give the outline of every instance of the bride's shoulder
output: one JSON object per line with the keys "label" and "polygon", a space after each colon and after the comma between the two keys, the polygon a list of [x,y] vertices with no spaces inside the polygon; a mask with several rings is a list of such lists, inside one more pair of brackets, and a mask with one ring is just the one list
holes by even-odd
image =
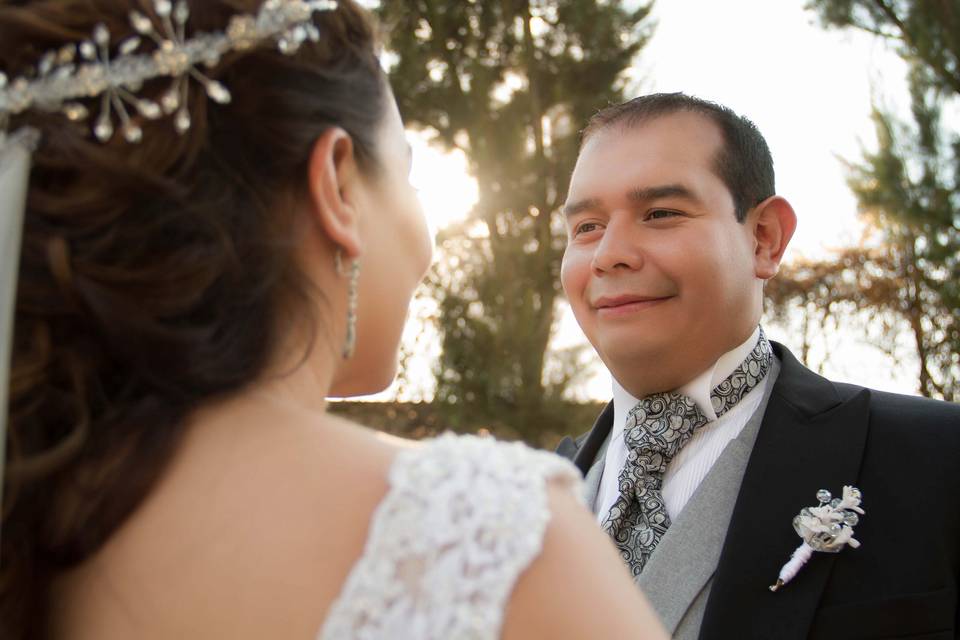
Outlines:
{"label": "bride's shoulder", "polygon": [[458,488],[457,481],[473,492],[482,487],[506,495],[543,488],[545,482],[553,482],[572,487],[579,482],[579,475],[573,465],[554,454],[533,449],[519,442],[507,442],[488,437],[447,433],[399,450],[390,471],[389,482],[393,490],[401,490],[408,486],[427,493],[434,487],[441,487],[440,499],[448,499],[451,492]]}
{"label": "bride's shoulder", "polygon": [[578,473],[570,463],[552,454],[536,451],[518,443],[506,443],[487,438],[447,434],[399,452],[388,473],[389,488],[372,517],[366,544],[327,620],[321,638],[394,637],[396,628],[415,629],[410,637],[427,638],[471,637],[498,638],[505,606],[518,577],[541,552],[556,490],[568,493],[579,485]]}
{"label": "bride's shoulder", "polygon": [[334,417],[336,424],[343,429],[344,448],[357,452],[384,473],[390,493],[413,489],[428,497],[436,492],[436,499],[447,500],[459,481],[467,483],[475,490],[482,485],[510,494],[546,483],[573,489],[579,484],[581,476],[570,462],[552,453],[532,448],[520,442],[509,442],[490,437],[447,432],[432,438],[415,441],[372,430]]}

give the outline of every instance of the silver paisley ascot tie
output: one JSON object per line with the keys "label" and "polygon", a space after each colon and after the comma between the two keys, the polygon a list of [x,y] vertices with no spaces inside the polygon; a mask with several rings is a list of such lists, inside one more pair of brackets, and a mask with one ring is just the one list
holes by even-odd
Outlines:
{"label": "silver paisley ascot tie", "polygon": [[[663,475],[670,462],[699,428],[709,421],[691,398],[675,393],[659,393],[644,398],[631,411],[627,418],[624,435],[628,451],[627,461],[618,478],[620,494],[603,523],[603,528],[613,539],[634,576],[639,575],[671,523],[662,496]],[[743,362],[710,393],[714,411],[718,418],[734,406],[765,377],[770,367],[772,351],[762,329],[757,344]]]}

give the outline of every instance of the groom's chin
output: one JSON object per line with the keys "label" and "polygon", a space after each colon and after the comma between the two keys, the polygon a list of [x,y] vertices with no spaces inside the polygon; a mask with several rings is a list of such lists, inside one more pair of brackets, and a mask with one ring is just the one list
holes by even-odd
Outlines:
{"label": "groom's chin", "polygon": [[646,334],[642,331],[632,331],[606,335],[595,344],[595,348],[609,370],[627,369],[633,372],[642,371],[649,367],[655,367],[666,360],[672,359],[672,351],[671,344],[661,336],[657,337]]}
{"label": "groom's chin", "polygon": [[[629,343],[618,341],[609,341],[601,345],[597,352],[606,367],[623,388],[638,397],[653,391],[662,391],[667,390],[653,387],[659,387],[668,380],[672,382],[674,376],[670,374],[674,359],[670,349],[661,344],[638,344],[639,340]],[[676,386],[685,382],[681,380]]]}

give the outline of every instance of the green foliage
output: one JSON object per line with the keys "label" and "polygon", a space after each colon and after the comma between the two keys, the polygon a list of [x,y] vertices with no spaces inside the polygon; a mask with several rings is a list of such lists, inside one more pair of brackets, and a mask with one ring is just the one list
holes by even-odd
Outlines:
{"label": "green foliage", "polygon": [[[912,122],[908,124],[878,108],[873,111],[879,146],[875,152],[865,152],[861,162],[849,166],[849,181],[862,213],[879,233],[880,246],[847,251],[836,261],[795,265],[768,293],[775,304],[800,303],[804,309],[818,309],[822,321],[838,303],[848,304],[889,328],[896,319],[912,333],[919,364],[918,388],[924,395],[960,401],[960,173],[960,135],[944,126],[941,115],[944,105],[960,103],[960,0],[930,2],[918,0],[813,0],[807,5],[816,10],[825,26],[860,29],[894,41],[908,64]],[[895,331],[885,331],[888,351],[895,338]]]}
{"label": "green foliage", "polygon": [[394,57],[389,76],[406,123],[431,132],[439,144],[464,151],[479,188],[479,200],[468,221],[439,239],[439,263],[429,280],[440,306],[439,326],[444,348],[438,368],[436,397],[454,428],[473,429],[480,423],[538,443],[545,431],[565,429],[562,412],[552,409],[578,371],[577,353],[563,354],[560,370],[547,371],[546,349],[553,329],[555,304],[559,295],[559,261],[564,245],[563,226],[557,215],[577,153],[579,129],[598,108],[622,100],[622,75],[650,36],[649,3],[630,10],[627,2],[571,0],[505,0],[449,2],[437,0],[384,0],[378,10],[388,33],[387,48]]}
{"label": "green foliage", "polygon": [[933,86],[944,92],[960,93],[960,3],[956,0],[810,0],[807,6],[817,11],[824,26],[843,28],[855,28],[895,42],[899,45],[901,53],[905,59],[927,69]]}

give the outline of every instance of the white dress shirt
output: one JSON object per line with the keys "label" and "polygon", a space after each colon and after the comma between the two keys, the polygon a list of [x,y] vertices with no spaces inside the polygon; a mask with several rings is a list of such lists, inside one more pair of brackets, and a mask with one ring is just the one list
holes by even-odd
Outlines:
{"label": "white dress shirt", "polygon": [[[759,326],[747,341],[725,354],[712,366],[676,391],[691,398],[708,419],[708,423],[699,428],[667,466],[662,485],[662,493],[667,513],[674,521],[728,443],[738,436],[761,402],[770,377],[766,376],[732,408],[717,419],[710,398],[710,392],[739,366],[756,345],[760,331]],[[629,454],[623,435],[628,412],[640,401],[628,392],[614,379],[613,384],[614,420],[595,506],[598,520],[603,522],[619,495],[618,478]]]}

